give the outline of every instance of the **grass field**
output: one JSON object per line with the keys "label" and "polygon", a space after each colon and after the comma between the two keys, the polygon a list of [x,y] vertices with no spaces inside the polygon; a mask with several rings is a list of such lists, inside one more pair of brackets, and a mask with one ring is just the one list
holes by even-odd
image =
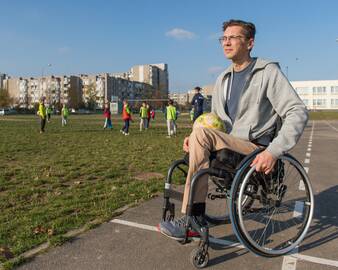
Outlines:
{"label": "grass field", "polygon": [[313,120],[337,120],[338,118],[338,112],[336,111],[323,111],[319,112],[310,112],[310,119]]}
{"label": "grass field", "polygon": [[[0,118],[0,261],[5,263],[11,256],[16,256],[48,240],[57,243],[65,232],[82,226],[93,220],[105,221],[111,217],[114,210],[131,203],[150,198],[163,188],[163,180],[169,165],[174,160],[183,156],[181,148],[183,139],[190,131],[188,116],[181,116],[178,121],[178,137],[166,139],[166,128],[163,115],[158,114],[150,129],[141,133],[138,129],[138,118],[131,125],[130,136],[124,136],[119,131],[122,125],[120,118],[113,118],[113,131],[102,129],[104,118],[100,115],[70,116],[69,125],[62,129],[60,116],[53,116],[51,122],[46,125],[46,133],[39,134],[39,119],[35,116],[8,116]],[[150,173],[161,173],[163,177],[152,178]]]}

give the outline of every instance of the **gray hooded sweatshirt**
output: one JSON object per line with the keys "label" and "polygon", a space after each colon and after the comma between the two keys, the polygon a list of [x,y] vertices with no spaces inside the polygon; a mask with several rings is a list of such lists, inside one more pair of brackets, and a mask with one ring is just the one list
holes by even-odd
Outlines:
{"label": "gray hooded sweatshirt", "polygon": [[233,71],[232,65],[228,68],[217,78],[214,89],[212,100],[212,112],[216,113],[225,123],[227,132],[236,137],[242,139],[252,141],[275,132],[277,122],[280,116],[282,120],[282,125],[277,135],[268,146],[267,150],[276,158],[292,149],[296,144],[300,137],[306,125],[308,118],[308,112],[304,104],[280,69],[278,63],[258,58],[245,85],[240,97],[236,117],[233,122],[225,112],[226,95],[227,87],[224,90],[224,85],[227,85]]}

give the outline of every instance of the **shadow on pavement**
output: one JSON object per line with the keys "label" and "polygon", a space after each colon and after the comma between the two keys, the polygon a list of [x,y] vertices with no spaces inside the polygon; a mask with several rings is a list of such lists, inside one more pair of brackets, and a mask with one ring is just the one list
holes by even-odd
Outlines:
{"label": "shadow on pavement", "polygon": [[315,206],[313,220],[309,230],[305,239],[306,244],[301,246],[299,250],[303,251],[315,248],[331,241],[338,238],[338,199],[338,185],[336,185],[315,195]]}

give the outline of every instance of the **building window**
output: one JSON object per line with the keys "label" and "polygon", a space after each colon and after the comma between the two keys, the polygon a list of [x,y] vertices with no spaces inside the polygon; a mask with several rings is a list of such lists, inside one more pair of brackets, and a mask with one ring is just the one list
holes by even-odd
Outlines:
{"label": "building window", "polygon": [[334,94],[338,94],[338,86],[331,86],[331,93]]}
{"label": "building window", "polygon": [[310,88],[312,87],[297,87],[295,88],[296,92],[300,95],[305,94],[310,94],[312,89]]}
{"label": "building window", "polygon": [[313,94],[322,94],[326,93],[326,87],[313,87]]}
{"label": "building window", "polygon": [[316,106],[325,106],[326,104],[326,100],[324,99],[314,99],[313,101],[313,105]]}
{"label": "building window", "polygon": [[338,99],[331,99],[331,106],[338,106]]}

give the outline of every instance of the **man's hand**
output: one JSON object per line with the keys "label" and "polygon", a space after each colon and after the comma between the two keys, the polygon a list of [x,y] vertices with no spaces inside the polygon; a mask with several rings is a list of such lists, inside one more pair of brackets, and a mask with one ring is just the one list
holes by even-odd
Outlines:
{"label": "man's hand", "polygon": [[189,153],[189,137],[185,137],[183,144],[183,151],[187,153]]}
{"label": "man's hand", "polygon": [[271,153],[266,150],[264,150],[264,151],[257,155],[255,159],[253,161],[250,166],[253,167],[255,164],[256,168],[256,171],[259,172],[264,172],[265,174],[269,174],[272,170],[276,161],[276,159]]}

